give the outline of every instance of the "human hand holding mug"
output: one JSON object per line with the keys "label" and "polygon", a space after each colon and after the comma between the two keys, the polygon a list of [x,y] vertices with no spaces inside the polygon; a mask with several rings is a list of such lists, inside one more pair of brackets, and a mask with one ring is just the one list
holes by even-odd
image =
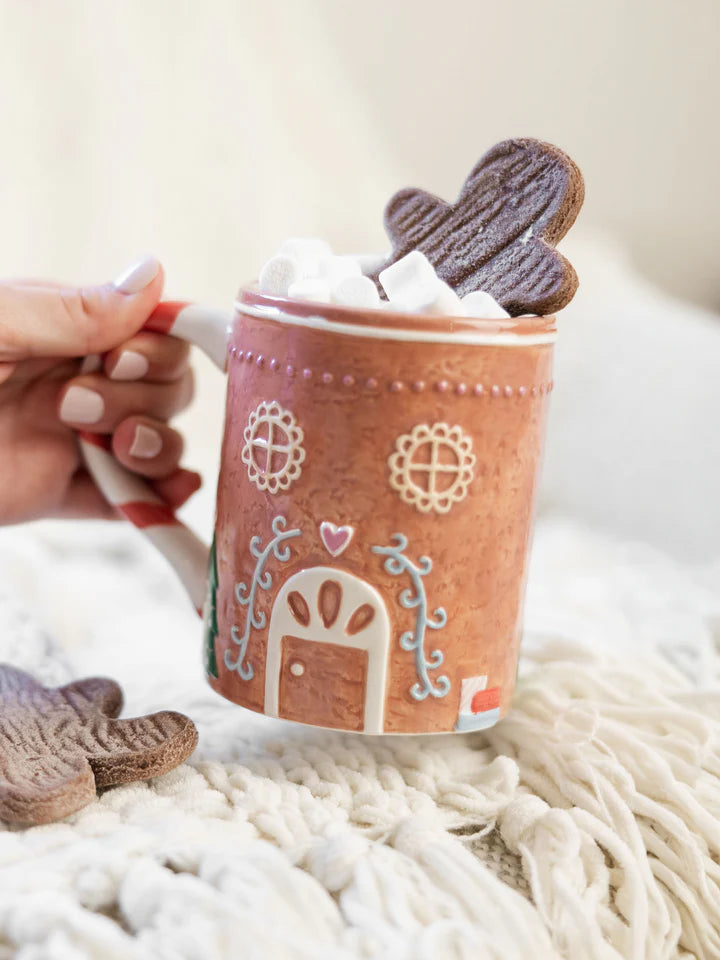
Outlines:
{"label": "human hand holding mug", "polygon": [[[83,467],[73,427],[84,425],[110,435],[114,455],[130,470],[151,479],[157,494],[177,508],[199,487],[199,475],[179,468],[182,441],[166,421],[186,406],[193,393],[187,346],[178,340],[138,332],[161,298],[163,273],[156,258],[146,258],[122,274],[115,283],[82,287],[32,280],[11,280],[0,283],[0,456],[3,466],[0,488],[0,524],[16,523],[43,517],[112,517],[116,515]],[[94,355],[89,363],[81,360],[88,351]]]}

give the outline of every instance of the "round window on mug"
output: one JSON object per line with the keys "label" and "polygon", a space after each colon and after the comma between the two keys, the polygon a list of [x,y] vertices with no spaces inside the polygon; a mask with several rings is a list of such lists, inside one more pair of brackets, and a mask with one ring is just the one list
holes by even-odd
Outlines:
{"label": "round window on mug", "polygon": [[475,456],[472,451],[472,438],[458,426],[450,426],[444,422],[431,425],[425,424],[418,425],[408,434],[404,434],[397,438],[394,452],[389,458],[390,484],[400,495],[403,500],[423,512],[447,513],[453,504],[464,499],[474,475]]}
{"label": "round window on mug", "polygon": [[283,408],[275,401],[262,403],[250,415],[244,434],[245,443],[241,455],[242,460],[247,466],[249,479],[261,490],[266,490],[272,494],[286,489],[301,475],[301,465],[305,458],[305,451],[302,445],[303,433],[291,412]]}

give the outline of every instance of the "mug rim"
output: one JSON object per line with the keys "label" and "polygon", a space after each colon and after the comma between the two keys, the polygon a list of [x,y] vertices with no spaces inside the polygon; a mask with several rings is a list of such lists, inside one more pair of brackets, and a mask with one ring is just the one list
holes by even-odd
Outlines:
{"label": "mug rim", "polygon": [[255,285],[240,288],[234,306],[236,311],[259,318],[366,338],[467,344],[524,345],[554,343],[557,335],[556,319],[554,315],[488,319],[400,312],[373,308],[358,308],[334,304],[272,296],[260,292]]}

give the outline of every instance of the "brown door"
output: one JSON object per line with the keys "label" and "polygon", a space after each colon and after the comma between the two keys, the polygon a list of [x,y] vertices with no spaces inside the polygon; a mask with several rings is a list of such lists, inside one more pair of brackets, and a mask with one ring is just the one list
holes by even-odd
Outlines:
{"label": "brown door", "polygon": [[363,730],[368,661],[368,651],[327,642],[321,642],[283,635],[279,685],[279,717],[320,726],[356,731]]}

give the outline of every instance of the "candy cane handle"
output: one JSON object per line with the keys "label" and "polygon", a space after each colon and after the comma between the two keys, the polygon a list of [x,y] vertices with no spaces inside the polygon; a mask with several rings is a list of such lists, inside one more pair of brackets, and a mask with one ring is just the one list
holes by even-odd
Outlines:
{"label": "candy cane handle", "polygon": [[231,316],[224,311],[180,301],[164,301],[158,305],[144,326],[145,330],[172,335],[197,346],[224,372],[227,368],[227,346],[231,321]]}
{"label": "candy cane handle", "polygon": [[[154,544],[174,568],[187,591],[197,611],[201,615],[205,597],[209,547],[178,519],[173,511],[143,479],[123,467],[112,455],[110,437],[83,431],[79,433],[79,444],[88,471],[107,500]],[[162,302],[155,310],[145,325],[144,329],[178,337],[200,347],[221,370],[226,370],[227,344],[231,317],[224,312],[183,302]]]}

